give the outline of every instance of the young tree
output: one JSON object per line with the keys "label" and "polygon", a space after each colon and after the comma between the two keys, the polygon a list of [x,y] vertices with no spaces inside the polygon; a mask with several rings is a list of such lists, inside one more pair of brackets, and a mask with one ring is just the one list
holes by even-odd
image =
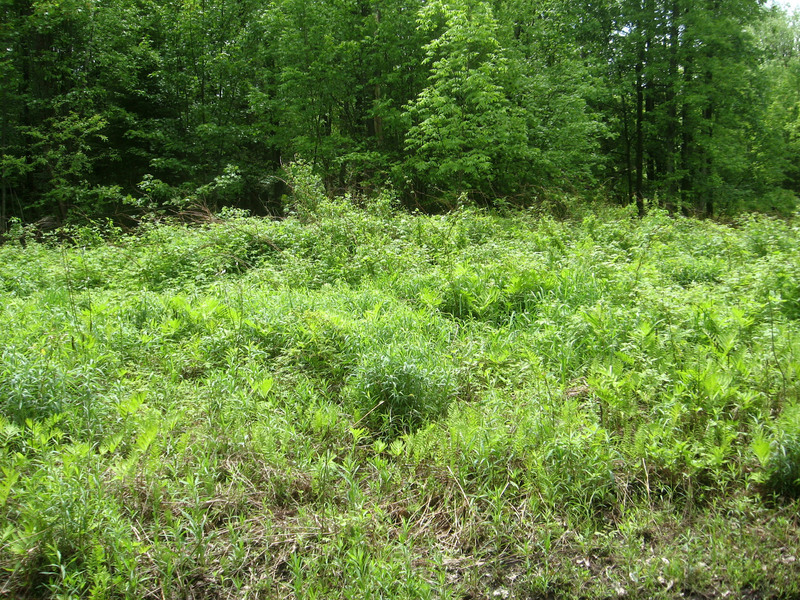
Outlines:
{"label": "young tree", "polygon": [[511,175],[527,155],[526,124],[522,110],[512,102],[509,94],[513,70],[497,38],[498,25],[489,3],[478,0],[452,1],[440,0],[426,5],[420,13],[420,27],[440,33],[425,46],[426,54],[425,64],[430,66],[429,84],[407,108],[411,124],[406,136],[407,164],[417,181],[437,193],[455,190],[475,192],[491,197],[512,191],[514,182]]}

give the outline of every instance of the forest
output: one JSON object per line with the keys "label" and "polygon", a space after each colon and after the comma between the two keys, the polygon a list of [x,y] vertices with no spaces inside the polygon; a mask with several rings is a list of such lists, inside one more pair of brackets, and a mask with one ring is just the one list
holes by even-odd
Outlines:
{"label": "forest", "polygon": [[1,230],[15,218],[26,224],[45,217],[58,224],[108,216],[121,223],[143,207],[234,206],[259,214],[282,214],[287,164],[304,160],[320,174],[329,193],[371,194],[390,187],[408,208],[434,212],[454,207],[462,195],[484,206],[504,202],[522,206],[563,193],[644,206],[645,198],[671,210],[697,215],[724,215],[746,210],[792,212],[800,186],[800,27],[796,18],[758,0],[434,0],[272,0],[103,0],[6,0],[0,4],[0,60]]}
{"label": "forest", "polygon": [[797,600],[800,596],[800,32],[800,19],[755,0],[273,0],[0,0],[0,84],[2,191],[0,232],[0,597],[27,600],[610,600]]}

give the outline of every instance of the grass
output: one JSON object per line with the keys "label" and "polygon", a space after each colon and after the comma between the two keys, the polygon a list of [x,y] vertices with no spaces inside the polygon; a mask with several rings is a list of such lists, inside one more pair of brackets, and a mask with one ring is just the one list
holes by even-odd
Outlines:
{"label": "grass", "polygon": [[209,226],[149,225],[132,234],[74,229],[69,244],[50,242],[0,245],[0,564],[0,598],[795,598],[800,596],[798,497],[800,493],[800,224],[754,215],[729,224],[670,217],[656,210],[639,220],[623,209],[574,207],[565,221],[531,211],[496,214],[466,208],[440,217],[394,213],[387,196],[362,209],[353,198],[323,199],[310,187],[294,218],[273,222],[231,213]]}

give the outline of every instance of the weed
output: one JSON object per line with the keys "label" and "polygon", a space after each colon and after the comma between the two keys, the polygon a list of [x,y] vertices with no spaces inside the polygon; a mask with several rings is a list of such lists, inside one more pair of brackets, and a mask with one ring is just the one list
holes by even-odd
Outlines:
{"label": "weed", "polygon": [[289,218],[272,221],[231,214],[191,227],[174,223],[148,223],[131,235],[99,229],[71,231],[71,243],[50,239],[0,247],[0,595],[50,597],[448,598],[493,595],[575,598],[792,597],[798,594],[797,505],[800,450],[796,223],[752,217],[733,226],[679,218],[654,210],[637,220],[626,209],[568,207],[575,220],[506,209],[500,215],[465,206],[447,215],[425,216],[395,212],[389,192],[377,199],[325,196],[308,166],[290,167],[293,187]]}

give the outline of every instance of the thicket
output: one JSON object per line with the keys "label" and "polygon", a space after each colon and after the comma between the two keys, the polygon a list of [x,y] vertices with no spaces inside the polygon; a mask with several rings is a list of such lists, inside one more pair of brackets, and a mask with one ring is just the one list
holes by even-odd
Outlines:
{"label": "thicket", "polygon": [[110,216],[124,226],[140,207],[235,206],[257,212],[280,213],[285,165],[299,158],[321,173],[329,193],[366,192],[392,187],[408,207],[431,211],[455,207],[461,193],[487,205],[503,200],[522,205],[568,193],[643,205],[648,198],[672,210],[718,215],[752,209],[791,213],[800,187],[800,46],[797,20],[756,0],[701,1],[693,0],[501,0],[345,0],[341,1],[161,0],[31,0],[0,2],[0,233],[14,216],[27,224],[49,215],[58,223]]}
{"label": "thicket", "polygon": [[636,209],[587,208],[582,200],[558,205],[562,220],[539,210],[488,213],[467,205],[443,216],[410,215],[386,194],[363,209],[357,197],[327,198],[311,180],[285,220],[260,220],[229,210],[204,227],[155,222],[132,233],[78,226],[55,238],[0,245],[0,593],[17,597],[166,598],[461,598],[465,597],[566,598],[793,597],[800,593],[798,498],[800,491],[800,231],[797,220],[747,216],[727,224],[670,217],[656,208],[637,220]]}

